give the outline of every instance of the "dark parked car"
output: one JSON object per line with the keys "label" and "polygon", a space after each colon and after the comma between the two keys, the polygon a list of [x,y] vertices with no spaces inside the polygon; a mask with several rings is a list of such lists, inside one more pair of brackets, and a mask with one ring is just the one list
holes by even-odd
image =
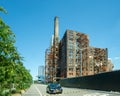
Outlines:
{"label": "dark parked car", "polygon": [[49,93],[56,93],[54,94],[58,93],[62,93],[63,90],[60,84],[58,83],[52,83],[48,84],[48,85],[46,89],[46,92]]}

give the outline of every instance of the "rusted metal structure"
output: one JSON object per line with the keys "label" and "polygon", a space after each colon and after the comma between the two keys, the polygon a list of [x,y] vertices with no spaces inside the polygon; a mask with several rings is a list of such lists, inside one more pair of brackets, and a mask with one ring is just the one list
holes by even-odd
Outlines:
{"label": "rusted metal structure", "polygon": [[93,68],[91,69],[90,69],[89,73],[90,71],[90,75],[93,74],[95,74],[108,71],[107,69],[108,65],[108,49],[107,48],[103,48],[89,47],[89,60],[90,68]]}
{"label": "rusted metal structure", "polygon": [[51,61],[52,57],[51,50],[50,49],[46,49],[45,56],[45,77],[46,81],[52,81],[52,77],[51,77],[53,72],[52,71],[52,59]]}
{"label": "rusted metal structure", "polygon": [[58,17],[55,17],[54,22],[54,35],[51,41],[52,42],[50,47],[49,50],[46,51],[46,55],[45,59],[46,65],[46,77],[50,77],[46,79],[48,79],[48,81],[55,81],[56,79],[65,78],[76,77],[90,75],[96,74],[102,72],[108,71],[109,70],[107,69],[112,70],[108,68],[108,52],[107,48],[101,48],[91,47],[89,44],[89,37],[88,35],[84,33],[71,30],[66,30],[66,31],[63,37],[59,43],[59,24]]}
{"label": "rusted metal structure", "polygon": [[89,41],[88,36],[86,34],[78,32],[71,30],[66,30],[66,31],[60,43],[60,47],[59,45],[60,51],[59,56],[60,60],[59,58],[60,61],[59,62],[61,70],[61,77],[65,77],[63,78],[70,77],[77,77],[75,76],[79,77],[77,76],[87,75],[88,61],[88,57]]}
{"label": "rusted metal structure", "polygon": [[46,52],[45,56],[46,55],[45,61],[46,63],[46,69],[45,67],[46,72],[46,76],[45,76],[47,79],[47,81],[51,81],[51,82],[55,81],[58,76],[57,73],[58,75],[58,63],[59,55],[58,57],[59,53],[59,34],[58,36],[59,31],[59,27],[58,23],[59,25],[58,17],[55,17],[54,20],[54,36],[52,37],[51,44],[49,50],[49,52]]}
{"label": "rusted metal structure", "polygon": [[90,47],[89,44],[89,39],[88,35],[84,34],[85,33],[78,32],[71,30],[66,30],[66,31],[60,43],[59,49],[60,47],[59,60],[59,65],[61,69],[61,74],[60,76],[65,78],[74,77],[90,75],[95,74],[106,71],[108,59],[107,53],[108,55],[107,48],[100,48]]}

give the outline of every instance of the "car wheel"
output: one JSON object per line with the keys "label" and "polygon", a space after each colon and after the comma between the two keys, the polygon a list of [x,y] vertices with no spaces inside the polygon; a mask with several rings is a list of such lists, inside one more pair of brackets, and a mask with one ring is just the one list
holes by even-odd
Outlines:
{"label": "car wheel", "polygon": [[48,88],[46,89],[46,93],[49,93]]}
{"label": "car wheel", "polygon": [[62,91],[59,93],[62,94]]}

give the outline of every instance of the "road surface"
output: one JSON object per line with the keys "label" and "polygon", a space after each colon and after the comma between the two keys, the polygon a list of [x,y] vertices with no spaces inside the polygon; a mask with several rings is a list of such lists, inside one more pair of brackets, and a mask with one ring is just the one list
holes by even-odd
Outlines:
{"label": "road surface", "polygon": [[72,88],[63,87],[63,93],[61,94],[50,94],[46,93],[46,85],[40,84],[35,84],[31,85],[31,86],[26,92],[21,95],[24,96],[120,96],[120,93],[118,92],[109,92],[105,91],[91,90],[84,89]]}

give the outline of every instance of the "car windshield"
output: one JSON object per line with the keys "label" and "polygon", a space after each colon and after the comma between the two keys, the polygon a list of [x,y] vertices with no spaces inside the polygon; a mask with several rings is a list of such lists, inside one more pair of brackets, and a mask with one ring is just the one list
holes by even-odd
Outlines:
{"label": "car windshield", "polygon": [[50,84],[50,87],[53,88],[60,87],[60,84]]}

